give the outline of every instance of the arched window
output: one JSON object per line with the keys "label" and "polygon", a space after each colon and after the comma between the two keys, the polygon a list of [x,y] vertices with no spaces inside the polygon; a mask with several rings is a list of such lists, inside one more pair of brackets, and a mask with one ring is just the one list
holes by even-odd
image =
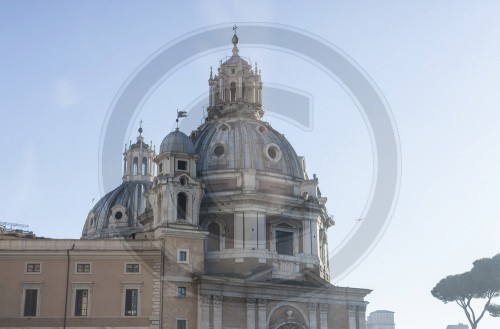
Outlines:
{"label": "arched window", "polygon": [[145,157],[144,156],[142,160],[141,171],[141,175],[146,175],[147,171],[147,158]]}
{"label": "arched window", "polygon": [[184,220],[186,219],[187,199],[187,195],[184,193],[182,192],[177,195],[177,219],[180,220]]}
{"label": "arched window", "polygon": [[127,161],[125,158],[124,163],[124,176],[127,172]]}
{"label": "arched window", "polygon": [[242,93],[241,97],[244,101],[245,97],[245,83],[242,83]]}
{"label": "arched window", "polygon": [[230,101],[235,101],[236,99],[236,84],[235,82],[231,82],[230,87]]}
{"label": "arched window", "polygon": [[133,162],[133,175],[138,175],[138,158],[136,157],[134,157]]}
{"label": "arched window", "polygon": [[209,233],[207,241],[207,251],[220,251],[220,225],[214,222],[212,222],[208,225],[208,229],[207,227]]}

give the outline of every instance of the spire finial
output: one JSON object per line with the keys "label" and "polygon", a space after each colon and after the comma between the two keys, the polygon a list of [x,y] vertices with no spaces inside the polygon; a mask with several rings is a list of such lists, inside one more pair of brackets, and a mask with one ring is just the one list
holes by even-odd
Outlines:
{"label": "spire finial", "polygon": [[234,32],[233,39],[232,37],[232,42],[234,46],[235,48],[238,42],[238,38],[236,32],[236,31],[238,27],[235,24],[233,28],[232,28]]}
{"label": "spire finial", "polygon": [[138,130],[139,134],[139,136],[142,136],[143,129],[142,128],[142,120],[141,118],[140,125],[140,126]]}

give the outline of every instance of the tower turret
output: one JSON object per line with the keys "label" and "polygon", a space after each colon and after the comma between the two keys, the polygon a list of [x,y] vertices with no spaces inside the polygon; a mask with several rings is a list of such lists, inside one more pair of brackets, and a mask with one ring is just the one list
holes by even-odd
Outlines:
{"label": "tower turret", "polygon": [[151,182],[155,174],[155,169],[153,160],[155,156],[155,153],[151,145],[144,143],[144,138],[142,135],[143,129],[141,120],[141,124],[138,130],[139,134],[136,139],[136,143],[132,144],[127,149],[126,145],[123,155],[124,167],[123,182],[140,181],[146,181]]}
{"label": "tower turret", "polygon": [[185,229],[198,229],[200,204],[203,196],[203,184],[197,179],[196,168],[196,161],[200,158],[195,153],[193,144],[190,138],[177,128],[167,135],[162,142],[160,149],[160,153],[154,160],[158,167],[158,174],[154,179],[151,190],[147,192],[148,201],[153,214],[148,221],[143,222],[151,229],[155,229],[159,227],[175,227]]}

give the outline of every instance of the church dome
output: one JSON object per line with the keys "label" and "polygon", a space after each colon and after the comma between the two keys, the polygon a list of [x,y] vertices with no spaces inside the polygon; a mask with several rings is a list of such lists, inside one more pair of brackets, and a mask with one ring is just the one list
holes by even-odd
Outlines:
{"label": "church dome", "polygon": [[142,225],[138,223],[138,218],[144,211],[145,202],[143,194],[150,186],[151,182],[137,181],[124,182],[114,190],[108,193],[98,201],[89,213],[82,232],[82,239],[91,239],[114,238],[127,237],[134,233],[143,231]]}
{"label": "church dome", "polygon": [[305,179],[302,167],[302,162],[291,145],[285,137],[265,122],[247,117],[234,117],[210,121],[200,128],[195,139],[195,149],[200,158],[197,164],[198,174],[202,176],[209,171],[251,169],[259,171],[271,172],[301,179]]}
{"label": "church dome", "polygon": [[165,153],[169,152],[176,153],[186,153],[191,154],[195,153],[194,145],[190,138],[182,132],[177,129],[176,130],[168,134],[163,140],[160,147],[160,153]]}

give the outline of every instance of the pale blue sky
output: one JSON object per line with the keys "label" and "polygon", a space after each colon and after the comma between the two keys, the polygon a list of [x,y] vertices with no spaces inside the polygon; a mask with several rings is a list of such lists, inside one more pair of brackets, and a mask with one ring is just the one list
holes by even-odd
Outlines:
{"label": "pale blue sky", "polygon": [[[444,305],[430,295],[430,290],[443,276],[468,270],[475,259],[500,253],[499,231],[500,157],[500,23],[498,19],[500,4],[496,1],[425,1],[411,2],[379,1],[340,1],[308,3],[304,1],[173,2],[89,1],[74,2],[52,1],[4,1],[0,1],[0,116],[3,147],[0,168],[2,174],[0,220],[28,224],[38,236],[78,238],[93,198],[99,199],[98,152],[101,132],[108,109],[121,86],[140,64],[165,44],[188,32],[214,24],[241,22],[266,22],[284,24],[313,33],[342,49],[368,73],[386,97],[399,129],[403,164],[400,197],[391,223],[377,247],[356,269],[338,284],[373,289],[368,310],[389,309],[396,312],[397,327],[409,329],[443,329],[449,324],[467,321],[456,305]],[[258,61],[264,82],[281,84],[306,91],[314,96],[313,131],[307,132],[271,116],[266,118],[289,138],[298,154],[306,156],[309,174],[318,174],[322,193],[328,197],[329,212],[335,215],[337,225],[330,231],[330,247],[334,248],[354,226],[366,203],[372,178],[372,148],[368,132],[359,111],[339,85],[316,67],[293,55],[263,48],[242,47],[240,54]],[[176,108],[183,108],[206,91],[209,66],[216,66],[220,58],[230,53],[231,31],[228,27],[228,48],[202,57],[184,66],[165,80],[151,96],[137,115],[143,119],[146,139],[158,145],[173,126]],[[479,326],[483,329],[499,328],[499,320],[486,317]],[[135,137],[138,120],[131,123],[131,138]],[[121,169],[117,168],[116,180],[120,179]]]}

